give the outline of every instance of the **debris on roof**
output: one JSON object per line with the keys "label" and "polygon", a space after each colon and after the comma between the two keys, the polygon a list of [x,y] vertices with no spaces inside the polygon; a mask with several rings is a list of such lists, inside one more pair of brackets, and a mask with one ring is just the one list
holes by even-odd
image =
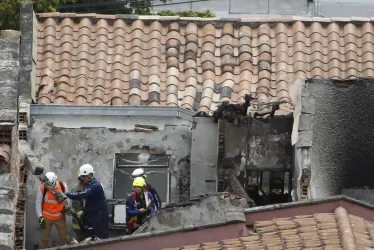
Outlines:
{"label": "debris on roof", "polygon": [[148,221],[148,225],[141,230],[136,232],[137,233],[151,232],[161,230],[169,230],[182,229],[188,225],[199,226],[206,226],[219,223],[240,222],[245,221],[244,213],[243,209],[248,207],[246,200],[230,193],[212,193],[198,196],[185,203],[175,204],[168,204],[165,208],[161,208],[156,214],[152,214]]}

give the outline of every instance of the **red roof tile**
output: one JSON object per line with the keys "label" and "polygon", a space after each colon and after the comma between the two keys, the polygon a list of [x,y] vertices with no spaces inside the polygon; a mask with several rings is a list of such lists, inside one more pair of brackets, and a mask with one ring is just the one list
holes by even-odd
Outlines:
{"label": "red roof tile", "polygon": [[[296,78],[315,78],[348,79],[374,76],[374,24],[367,19],[354,18],[340,22],[333,18],[318,18],[308,19],[297,17],[282,19],[256,19],[257,24],[244,17],[237,22],[214,21],[210,23],[203,20],[199,21],[187,19],[182,21],[176,17],[155,17],[151,20],[120,19],[113,16],[90,14],[87,19],[77,13],[78,18],[69,19],[73,14],[44,13],[39,15],[45,19],[38,24],[37,75],[38,103],[43,104],[137,105],[165,106],[177,106],[188,109],[209,112],[215,109],[219,102],[229,100],[234,103],[242,102],[245,94],[250,93],[256,96],[260,102],[279,101],[291,101],[288,84]],[[284,105],[291,109],[293,105]],[[62,19],[55,19],[60,15]]]}
{"label": "red roof tile", "polygon": [[336,250],[341,249],[363,249],[366,247],[374,247],[373,237],[374,229],[374,223],[367,221],[362,218],[348,214],[347,210],[339,206],[333,213],[321,213],[312,215],[296,216],[292,218],[279,218],[266,221],[255,222],[254,228],[256,230],[247,237],[241,237],[234,239],[223,240],[219,242],[201,243],[203,244],[168,249],[171,250],[188,249],[192,250],[215,249],[274,249],[280,250],[287,249],[322,249],[332,249]]}

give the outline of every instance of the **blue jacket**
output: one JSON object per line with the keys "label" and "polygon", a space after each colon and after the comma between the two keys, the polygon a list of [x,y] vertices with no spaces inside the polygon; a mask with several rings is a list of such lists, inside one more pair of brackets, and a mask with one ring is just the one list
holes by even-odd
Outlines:
{"label": "blue jacket", "polygon": [[155,205],[157,208],[161,208],[161,204],[162,205],[161,199],[155,188],[150,184],[148,183],[146,183],[146,190],[150,192],[152,195],[154,199]]}
{"label": "blue jacket", "polygon": [[108,206],[105,195],[103,187],[99,180],[95,178],[93,178],[88,184],[83,192],[77,192],[73,193],[69,192],[65,194],[67,197],[73,200],[79,200],[83,199],[85,200],[83,210],[86,211],[93,212],[102,211],[106,211],[108,210]]}
{"label": "blue jacket", "polygon": [[133,193],[129,195],[126,201],[126,217],[127,223],[130,228],[132,228],[136,221],[138,216],[145,216],[155,212],[155,206],[154,199],[153,195],[149,192],[147,190],[148,202],[148,212],[146,213],[142,213],[140,212],[138,207],[137,206],[135,196],[136,198],[136,193],[133,192]]}

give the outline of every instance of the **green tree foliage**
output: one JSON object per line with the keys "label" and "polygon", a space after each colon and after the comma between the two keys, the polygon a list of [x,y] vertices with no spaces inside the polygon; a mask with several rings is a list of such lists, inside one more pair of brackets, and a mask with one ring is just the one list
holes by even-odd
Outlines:
{"label": "green tree foliage", "polygon": [[[147,15],[151,13],[152,5],[153,0],[122,0],[119,4],[119,1],[113,0],[68,0],[68,4],[64,6],[60,6],[57,11],[64,12],[90,13],[111,14],[134,14]],[[69,5],[69,1],[73,1],[74,5]],[[160,0],[164,3],[171,0]]]}
{"label": "green tree foliage", "polygon": [[158,12],[157,16],[158,15],[163,16],[172,16],[189,17],[195,17],[208,18],[215,17],[215,14],[213,13],[209,10],[203,12],[191,11],[178,11],[180,12],[164,11]]}
{"label": "green tree foliage", "polygon": [[[0,30],[9,29],[19,30],[19,24],[20,20],[19,11],[19,4],[22,0],[0,0]],[[55,7],[61,4],[64,4],[68,2],[73,2],[76,0],[35,0],[34,3],[35,3],[34,8],[35,12],[39,13],[56,11]]]}

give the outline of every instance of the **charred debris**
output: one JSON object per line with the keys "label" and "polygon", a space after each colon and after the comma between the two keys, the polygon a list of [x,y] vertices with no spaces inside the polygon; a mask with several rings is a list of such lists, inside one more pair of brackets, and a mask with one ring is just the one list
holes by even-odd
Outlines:
{"label": "charred debris", "polygon": [[[244,103],[240,104],[231,104],[227,101],[222,102],[217,108],[217,110],[213,112],[214,122],[217,123],[220,119],[225,120],[230,123],[234,123],[236,126],[240,125],[241,118],[247,117],[251,117],[252,115],[251,113],[247,113],[249,108],[253,105],[253,101],[257,100],[257,98],[253,98],[251,94],[246,94],[244,97]],[[261,121],[265,123],[269,123],[272,118],[274,118],[276,110],[279,110],[281,104],[289,102],[286,101],[276,101],[278,102],[260,103],[263,110],[262,112],[253,112],[253,118],[257,120]],[[207,113],[203,112],[199,112],[193,117],[210,117]]]}

